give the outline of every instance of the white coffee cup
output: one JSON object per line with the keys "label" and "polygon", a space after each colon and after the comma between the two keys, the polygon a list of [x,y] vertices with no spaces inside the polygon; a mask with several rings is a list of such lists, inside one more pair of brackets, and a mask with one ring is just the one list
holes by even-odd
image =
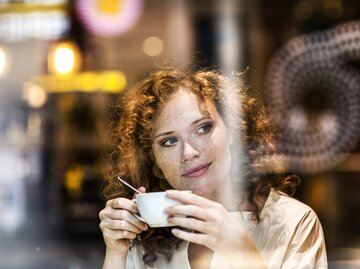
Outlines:
{"label": "white coffee cup", "polygon": [[166,192],[151,192],[147,193],[137,194],[135,199],[141,216],[136,215],[139,219],[147,223],[150,227],[154,228],[159,227],[165,227],[176,226],[167,221],[168,215],[164,211],[167,207],[175,205],[182,204],[181,203],[166,196]]}

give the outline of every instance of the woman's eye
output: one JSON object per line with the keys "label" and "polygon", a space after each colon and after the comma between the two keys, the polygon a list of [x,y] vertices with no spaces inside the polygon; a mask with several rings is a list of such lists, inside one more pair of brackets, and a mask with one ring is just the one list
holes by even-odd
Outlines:
{"label": "woman's eye", "polygon": [[212,128],[212,124],[205,124],[201,126],[197,131],[198,133],[202,134],[210,132]]}
{"label": "woman's eye", "polygon": [[179,141],[175,138],[170,138],[166,139],[160,142],[162,143],[160,143],[161,145],[166,147],[167,146],[171,146],[177,143]]}

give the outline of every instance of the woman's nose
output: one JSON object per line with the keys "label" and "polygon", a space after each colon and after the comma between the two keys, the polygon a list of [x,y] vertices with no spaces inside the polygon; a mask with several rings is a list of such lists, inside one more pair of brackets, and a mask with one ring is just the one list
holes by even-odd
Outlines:
{"label": "woman's nose", "polygon": [[184,145],[182,157],[182,162],[185,162],[191,160],[191,159],[199,157],[199,152],[194,146],[189,143],[184,143]]}

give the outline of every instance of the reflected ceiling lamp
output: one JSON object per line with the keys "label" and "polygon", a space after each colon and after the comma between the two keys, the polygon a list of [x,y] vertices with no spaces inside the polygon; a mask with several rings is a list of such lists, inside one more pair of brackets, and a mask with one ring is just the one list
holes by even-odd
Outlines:
{"label": "reflected ceiling lamp", "polygon": [[279,151],[286,156],[286,165],[289,171],[317,173],[327,170],[338,164],[351,152],[355,149],[359,142],[360,124],[360,75],[358,63],[360,59],[360,21],[351,21],[325,31],[310,33],[294,38],[284,45],[274,56],[270,63],[267,71],[265,97],[278,129]]}
{"label": "reflected ceiling lamp", "polygon": [[143,8],[143,0],[76,0],[75,6],[80,19],[87,30],[101,36],[115,36],[120,35],[132,29],[139,19]]}

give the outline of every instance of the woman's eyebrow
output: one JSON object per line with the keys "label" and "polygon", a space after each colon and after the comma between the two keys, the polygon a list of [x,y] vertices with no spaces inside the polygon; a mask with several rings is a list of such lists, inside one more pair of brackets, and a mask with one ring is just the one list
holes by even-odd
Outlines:
{"label": "woman's eyebrow", "polygon": [[201,118],[197,120],[196,120],[193,122],[192,122],[191,126],[195,125],[200,122],[204,120],[211,119],[211,117],[209,116],[205,116]]}
{"label": "woman's eyebrow", "polygon": [[[192,122],[191,125],[191,126],[195,125],[204,120],[211,119],[211,117],[210,116],[207,116],[203,117]],[[153,140],[154,140],[159,137],[169,135],[175,132],[173,131],[169,131],[167,132],[161,133],[155,136],[154,136]]]}
{"label": "woman's eyebrow", "polygon": [[157,135],[152,139],[154,140],[159,137],[169,135],[175,132],[171,131],[170,131],[168,132],[161,133]]}

